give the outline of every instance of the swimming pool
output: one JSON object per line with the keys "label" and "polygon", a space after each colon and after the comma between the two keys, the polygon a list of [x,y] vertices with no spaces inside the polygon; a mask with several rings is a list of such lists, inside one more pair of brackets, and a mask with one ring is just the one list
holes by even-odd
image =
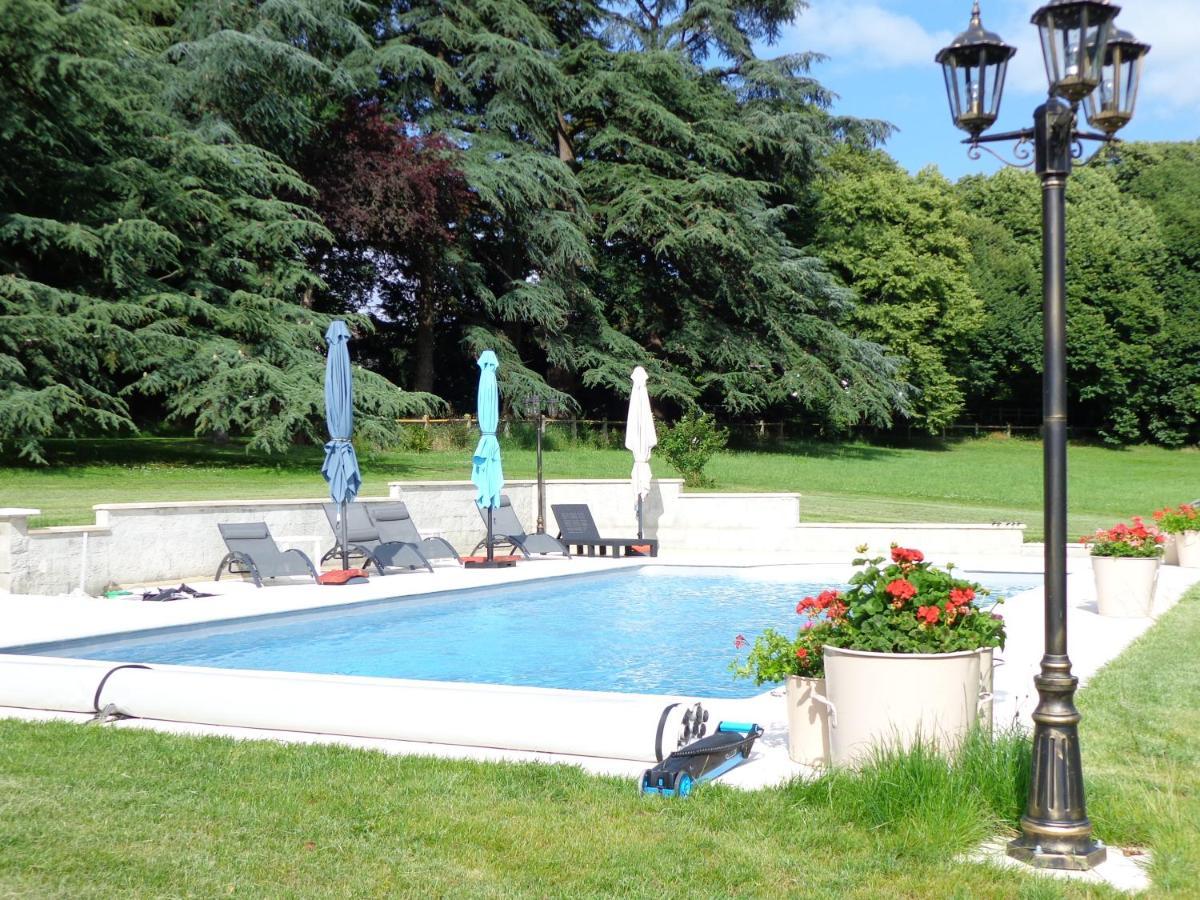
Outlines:
{"label": "swimming pool", "polygon": [[[734,681],[727,667],[738,653],[732,642],[739,632],[751,640],[766,627],[798,628],[795,604],[802,597],[829,586],[828,582],[811,582],[794,573],[770,575],[750,569],[706,569],[650,566],[594,575],[570,576],[498,588],[420,596],[367,605],[212,625],[191,626],[144,637],[118,637],[35,648],[40,655],[132,662],[595,690],[737,698],[762,692],[749,681]],[[966,573],[1002,597],[1040,585],[1040,574]]]}

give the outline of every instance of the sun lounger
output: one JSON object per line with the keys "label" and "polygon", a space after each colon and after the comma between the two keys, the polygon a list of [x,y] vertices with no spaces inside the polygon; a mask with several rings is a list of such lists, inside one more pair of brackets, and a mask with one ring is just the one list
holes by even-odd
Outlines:
{"label": "sun lounger", "polygon": [[606,555],[609,547],[613,548],[615,557],[623,548],[625,555],[630,555],[630,548],[637,546],[648,546],[650,556],[658,556],[658,541],[654,539],[630,537],[624,538],[601,537],[589,507],[585,504],[554,504],[551,509],[560,530],[559,539],[569,546],[575,546],[578,554],[582,554],[585,546],[589,556],[594,556],[598,548],[601,556]]}
{"label": "sun lounger", "polygon": [[[414,543],[384,539],[363,504],[354,502],[346,504],[346,547],[348,557],[362,557],[364,567],[373,564],[381,575],[390,568],[404,568],[408,569],[425,568],[432,572],[432,567],[428,560]],[[341,504],[325,503],[323,508],[335,537],[335,545],[322,556],[321,563],[341,555],[342,526],[340,520]]]}
{"label": "sun lounger", "polygon": [[263,579],[272,579],[282,577],[307,576],[317,581],[317,570],[308,556],[298,549],[280,550],[263,521],[254,523],[219,524],[218,528],[229,551],[220,564],[215,577],[218,582],[224,570],[232,574],[249,574],[257,588],[263,586]]}
{"label": "sun lounger", "polygon": [[[514,510],[508,495],[501,495],[500,506],[492,510],[493,547],[500,545],[507,545],[519,551],[526,558],[533,554],[561,553],[565,558],[570,556],[568,548],[561,542],[545,533],[526,533]],[[486,527],[488,512],[487,507],[477,507]],[[485,546],[487,542],[486,536],[474,548],[475,552]]]}
{"label": "sun lounger", "polygon": [[461,563],[460,556],[452,545],[445,539],[437,536],[425,538],[421,535],[411,517],[404,502],[370,504],[366,506],[366,510],[380,537],[385,542],[399,542],[414,545],[427,560],[442,559],[451,559]]}

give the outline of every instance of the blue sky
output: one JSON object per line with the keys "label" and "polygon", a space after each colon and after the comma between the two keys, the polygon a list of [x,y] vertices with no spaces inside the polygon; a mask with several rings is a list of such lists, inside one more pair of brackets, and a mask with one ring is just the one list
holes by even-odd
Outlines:
{"label": "blue sky", "polygon": [[[774,46],[759,48],[762,56],[809,50],[825,53],[830,58],[816,67],[813,74],[826,87],[840,96],[835,112],[889,121],[900,129],[885,147],[898,161],[913,172],[932,162],[951,179],[1000,167],[986,157],[973,163],[959,142],[964,135],[951,124],[940,69],[933,61],[934,54],[969,23],[971,0],[812,0]],[[1146,62],[1135,118],[1120,134],[1127,140],[1187,140],[1200,138],[1200,0],[1128,0],[1116,22],[1153,46]],[[1033,110],[1046,96],[1046,79],[1035,28],[1028,20],[1040,3],[1017,0],[981,0],[983,24],[1019,49],[1010,66],[999,118],[992,131],[1009,130],[1030,125]]]}

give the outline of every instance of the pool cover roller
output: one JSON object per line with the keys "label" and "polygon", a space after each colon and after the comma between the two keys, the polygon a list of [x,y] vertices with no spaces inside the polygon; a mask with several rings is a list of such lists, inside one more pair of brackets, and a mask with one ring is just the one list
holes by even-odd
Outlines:
{"label": "pool cover roller", "polygon": [[695,698],[510,686],[207,668],[152,664],[145,668],[119,667],[121,663],[0,653],[0,706],[84,713],[110,712],[116,715],[144,719],[373,738],[655,762],[695,736],[688,712],[694,713]]}
{"label": "pool cover roller", "polygon": [[746,761],[756,740],[763,734],[763,728],[756,724],[721,721],[714,733],[704,737],[703,719],[707,719],[707,713],[703,713],[698,739],[676,750],[654,767],[645,771],[641,780],[642,793],[669,796],[688,796],[696,784],[712,780]]}

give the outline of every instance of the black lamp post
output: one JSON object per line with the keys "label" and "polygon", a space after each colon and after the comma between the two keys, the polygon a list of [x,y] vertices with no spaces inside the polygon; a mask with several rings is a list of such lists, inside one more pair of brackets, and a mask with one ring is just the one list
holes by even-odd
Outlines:
{"label": "black lamp post", "polygon": [[558,408],[557,401],[552,397],[546,397],[537,393],[530,393],[523,398],[523,410],[526,416],[536,421],[536,466],[537,488],[537,512],[536,531],[543,534],[545,530],[545,496],[543,470],[543,440],[545,417],[548,412],[552,416],[557,414]]}
{"label": "black lamp post", "polygon": [[[1120,8],[1102,0],[1053,0],[1034,12],[1031,22],[1038,26],[1049,84],[1049,98],[1034,111],[1034,128],[981,137],[998,114],[1007,63],[1016,50],[982,27],[978,2],[974,3],[969,28],[936,55],[944,73],[952,118],[968,135],[969,154],[976,159],[983,143],[1013,140],[1018,159],[1029,159],[1024,144],[1034,141],[1034,166],[1043,186],[1044,404],[1045,637],[1041,671],[1035,680],[1040,700],[1034,712],[1032,775],[1021,836],[1009,843],[1008,854],[1040,868],[1089,869],[1106,859],[1105,845],[1094,839],[1086,811],[1074,696],[1077,684],[1067,652],[1066,531],[1067,394],[1066,389],[1065,225],[1064,189],[1073,159],[1082,155],[1082,139],[1107,141],[1132,118],[1143,57],[1150,48],[1112,25]],[[1087,119],[1100,133],[1076,130],[1078,103],[1086,100]]]}

